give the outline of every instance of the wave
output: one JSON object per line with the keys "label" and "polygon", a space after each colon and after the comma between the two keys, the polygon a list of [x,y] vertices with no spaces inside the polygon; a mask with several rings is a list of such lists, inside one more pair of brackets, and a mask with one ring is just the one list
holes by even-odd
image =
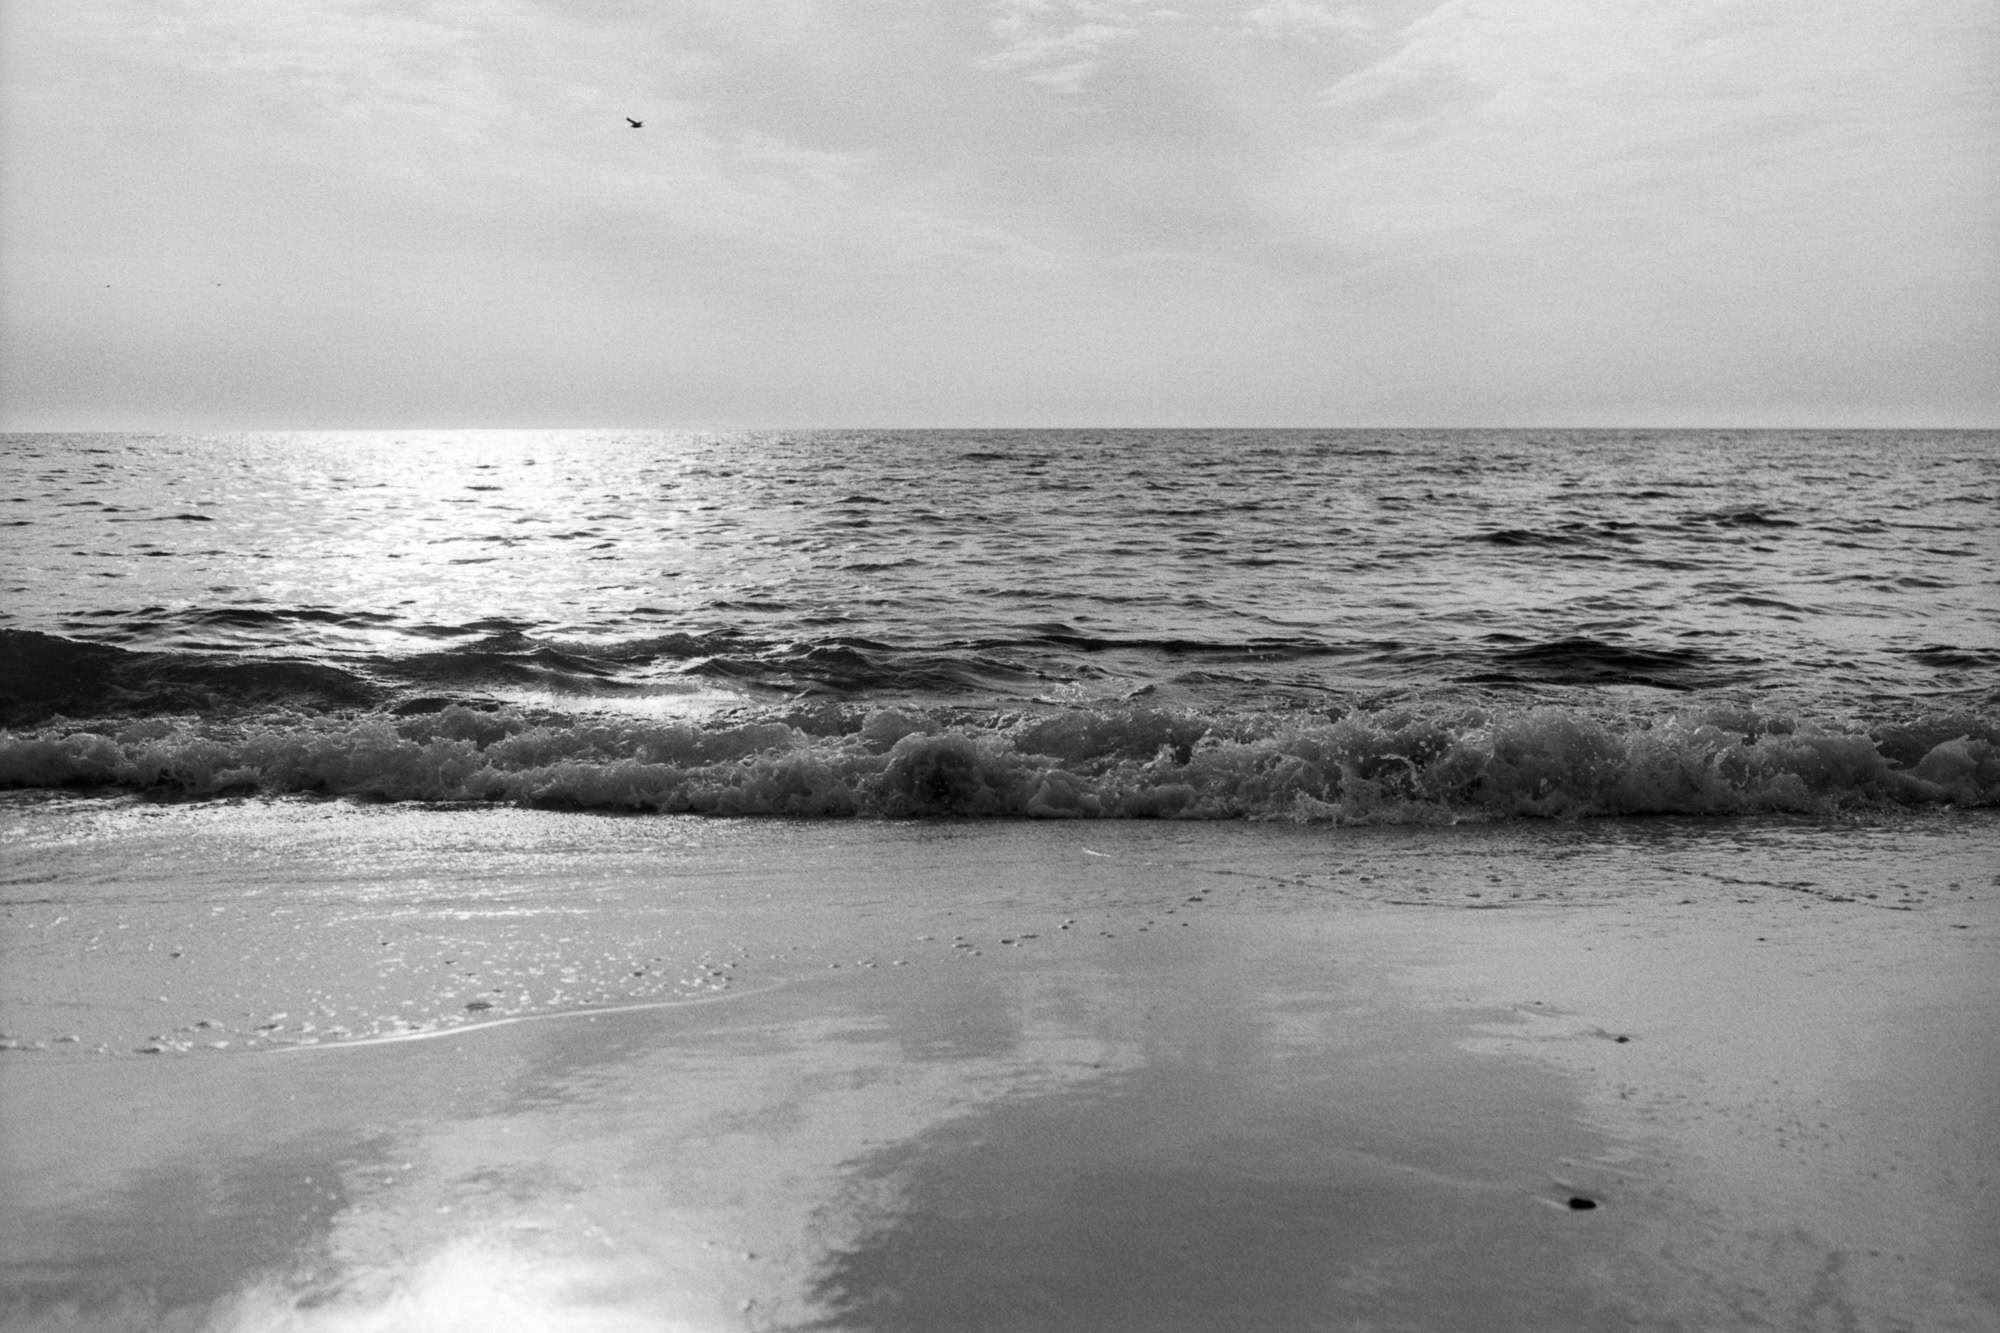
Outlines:
{"label": "wave", "polygon": [[[1492,650],[1488,655],[1489,668],[1461,677],[1468,682],[1491,684],[1525,683],[1642,685],[1664,690],[1687,690],[1730,683],[1737,677],[1711,656],[1682,648],[1646,648],[1579,636]],[[1740,663],[1737,675],[1754,664]],[[1512,636],[1488,636],[1497,642]]]}
{"label": "wave", "polygon": [[[1230,639],[1090,633],[1063,622],[1030,622],[998,635],[911,646],[846,633],[776,640],[731,627],[582,642],[544,636],[508,621],[398,628],[402,651],[350,648],[309,658],[292,655],[311,612],[179,614],[168,647],[74,639],[0,628],[0,726],[30,726],[62,717],[350,710],[455,702],[489,704],[544,698],[606,701],[721,692],[772,703],[804,695],[854,700],[1034,701],[1072,681],[1116,679],[1245,688],[1269,682],[1272,672],[1294,667],[1309,694],[1314,672],[1339,672],[1404,686],[1428,680],[1513,688],[1631,685],[1685,693],[1753,679],[1762,663],[1678,646],[1655,647],[1583,636],[1537,641],[1503,633],[1456,645],[1276,634]],[[269,632],[261,648],[226,636],[231,627]]]}
{"label": "wave", "polygon": [[1736,709],[1653,714],[1561,706],[1497,709],[1415,702],[1331,714],[1290,711],[1217,713],[1122,704],[1039,712],[861,707],[828,701],[764,713],[667,722],[448,703],[427,712],[338,715],[283,710],[253,717],[150,717],[0,731],[0,788],[98,787],[180,798],[300,794],[428,803],[508,803],[592,810],[823,817],[1276,819],[1333,823],[1419,823],[1646,814],[1828,813],[1893,805],[2000,805],[2000,723],[1956,714],[1861,729]]}
{"label": "wave", "polygon": [[325,664],[287,659],[214,656],[200,653],[136,650],[20,630],[0,630],[0,726],[19,726],[62,714],[108,715],[269,706],[313,707],[327,709],[366,707],[382,701],[385,692],[351,672]]}
{"label": "wave", "polygon": [[1689,521],[1728,527],[1751,528],[1794,528],[1802,526],[1798,520],[1787,518],[1760,507],[1744,505],[1727,507],[1692,515]]}
{"label": "wave", "polygon": [[613,643],[572,643],[539,638],[505,625],[466,626],[479,636],[430,651],[396,654],[350,654],[338,664],[215,648],[141,649],[0,628],[0,726],[34,725],[60,716],[101,717],[187,712],[240,713],[279,706],[304,711],[368,708],[438,696],[487,701],[530,694],[585,699],[695,692],[707,684],[754,696],[879,693],[940,695],[1030,691],[1042,682],[1033,671],[965,644],[915,651],[854,636],[771,642],[731,630],[646,636]]}
{"label": "wave", "polygon": [[1561,523],[1549,529],[1506,528],[1488,531],[1463,539],[1504,547],[1582,548],[1605,544],[1636,545],[1641,539],[1628,530],[1629,524],[1609,520],[1593,522],[1574,521]]}

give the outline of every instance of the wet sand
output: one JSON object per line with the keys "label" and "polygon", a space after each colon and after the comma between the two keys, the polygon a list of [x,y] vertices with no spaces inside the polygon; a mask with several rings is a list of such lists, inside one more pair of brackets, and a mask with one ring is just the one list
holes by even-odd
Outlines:
{"label": "wet sand", "polygon": [[794,825],[495,814],[471,849],[439,838],[424,812],[324,805],[112,809],[84,804],[13,812],[0,1061],[0,1322],[10,1328],[437,1329],[1992,1328],[2000,1325],[2000,928],[1992,820],[1921,820],[1881,826],[1612,824],[1424,832],[1150,825]]}

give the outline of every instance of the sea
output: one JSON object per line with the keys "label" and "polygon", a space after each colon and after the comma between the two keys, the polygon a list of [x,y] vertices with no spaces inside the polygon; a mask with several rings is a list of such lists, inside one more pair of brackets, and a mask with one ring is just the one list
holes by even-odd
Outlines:
{"label": "sea", "polygon": [[1142,819],[1422,825],[1654,815],[1730,818],[1993,807],[2000,791],[2000,431],[1449,430],[631,431],[584,430],[22,434],[0,436],[0,788],[181,802],[306,797],[427,805],[830,819]]}

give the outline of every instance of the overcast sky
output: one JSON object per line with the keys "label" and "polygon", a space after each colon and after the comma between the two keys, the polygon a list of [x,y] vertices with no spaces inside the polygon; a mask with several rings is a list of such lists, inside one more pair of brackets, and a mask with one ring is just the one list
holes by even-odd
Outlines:
{"label": "overcast sky", "polygon": [[10,429],[287,426],[1318,425],[2000,425],[2000,5],[1983,0],[386,0],[0,0],[0,424]]}

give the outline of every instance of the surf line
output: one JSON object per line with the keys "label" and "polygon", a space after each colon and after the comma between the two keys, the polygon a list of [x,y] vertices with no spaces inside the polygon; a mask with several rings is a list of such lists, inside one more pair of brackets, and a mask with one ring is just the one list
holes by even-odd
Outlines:
{"label": "surf line", "polygon": [[254,1054],[269,1056],[324,1052],[473,1035],[506,1026],[544,1021],[590,1019],[602,1016],[648,1011],[712,1005],[769,994],[790,985],[787,980],[781,978],[757,987],[714,995],[638,1002],[615,1006],[507,1016],[452,1026],[327,1042],[289,1043],[265,1047]]}

